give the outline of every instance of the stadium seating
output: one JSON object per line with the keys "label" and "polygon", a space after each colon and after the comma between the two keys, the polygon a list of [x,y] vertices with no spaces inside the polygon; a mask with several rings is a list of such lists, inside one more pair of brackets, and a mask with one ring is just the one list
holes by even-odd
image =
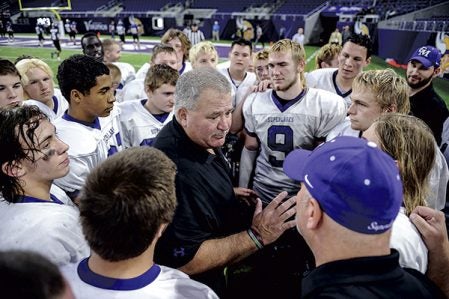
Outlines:
{"label": "stadium seating", "polygon": [[72,1],[71,3],[72,9],[72,11],[95,11],[97,8],[107,4],[110,1],[108,0],[92,0],[88,1]]}
{"label": "stadium seating", "polygon": [[252,5],[256,5],[260,6],[268,1],[262,0],[255,0],[247,1],[235,0],[221,1],[199,0],[195,0],[191,7],[192,8],[212,8],[217,9],[218,12],[241,12]]}
{"label": "stadium seating", "polygon": [[302,1],[292,0],[286,0],[284,4],[276,11],[276,13],[281,14],[306,14],[322,4],[327,1],[319,0],[306,0]]}
{"label": "stadium seating", "polygon": [[[330,2],[331,5],[348,6],[371,7],[377,15],[378,14],[383,19],[404,14],[421,9],[444,2],[444,0],[385,0],[381,0],[377,1],[375,7],[372,6],[373,1],[369,0],[334,0]],[[409,26],[413,27],[412,25]]]}
{"label": "stadium seating", "polygon": [[[123,5],[124,7],[124,11],[138,11],[142,12],[149,11],[158,11],[163,7],[168,4],[170,4],[171,3],[166,1],[160,0],[147,1],[135,0],[122,0]],[[172,2],[177,3],[177,0]]]}

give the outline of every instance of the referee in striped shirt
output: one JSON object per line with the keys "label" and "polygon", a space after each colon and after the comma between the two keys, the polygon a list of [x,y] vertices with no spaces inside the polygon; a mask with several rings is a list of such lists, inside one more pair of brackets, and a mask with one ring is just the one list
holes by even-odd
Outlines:
{"label": "referee in striped shirt", "polygon": [[191,28],[191,30],[186,33],[186,34],[190,41],[192,45],[192,46],[200,42],[206,40],[202,31],[198,29],[198,24],[196,23],[192,23]]}

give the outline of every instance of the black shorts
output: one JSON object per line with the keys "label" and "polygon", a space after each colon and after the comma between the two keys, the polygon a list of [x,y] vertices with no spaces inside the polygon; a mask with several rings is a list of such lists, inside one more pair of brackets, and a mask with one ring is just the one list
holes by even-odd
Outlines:
{"label": "black shorts", "polygon": [[75,38],[76,34],[76,32],[72,31],[69,33],[69,35],[71,38]]}
{"label": "black shorts", "polygon": [[133,41],[139,41],[139,36],[137,34],[133,34],[132,37],[133,37]]}
{"label": "black shorts", "polygon": [[125,35],[119,35],[120,39],[124,44],[125,42]]}
{"label": "black shorts", "polygon": [[38,35],[38,39],[39,41],[43,41],[44,39],[43,34],[41,33],[39,34]]}
{"label": "black shorts", "polygon": [[53,40],[53,43],[56,49],[60,52],[61,52],[61,48],[59,40]]}

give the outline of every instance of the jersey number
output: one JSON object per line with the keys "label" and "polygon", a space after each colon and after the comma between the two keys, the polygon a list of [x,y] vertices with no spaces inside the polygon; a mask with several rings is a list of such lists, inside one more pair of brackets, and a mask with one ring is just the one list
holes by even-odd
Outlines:
{"label": "jersey number", "polygon": [[293,150],[293,130],[288,126],[276,125],[272,125],[268,130],[268,135],[267,142],[268,146],[271,150],[284,153],[284,159],[277,159],[277,157],[272,155],[268,156],[270,164],[274,167],[282,167],[286,155]]}

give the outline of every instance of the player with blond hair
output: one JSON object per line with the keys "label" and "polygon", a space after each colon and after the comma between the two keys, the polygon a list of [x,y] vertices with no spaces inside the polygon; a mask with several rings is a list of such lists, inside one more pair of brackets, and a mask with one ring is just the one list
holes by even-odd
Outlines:
{"label": "player with blond hair", "polygon": [[[313,148],[317,145],[317,141],[323,139],[339,123],[343,120],[346,112],[342,98],[326,91],[305,87],[304,75],[305,59],[305,52],[303,46],[286,39],[277,42],[270,48],[268,62],[273,88],[264,92],[251,94],[243,105],[243,112],[247,136],[244,149],[241,166],[246,174],[250,173],[255,164],[254,189],[265,203],[276,195],[279,191],[284,190],[293,195],[297,192],[297,184],[286,177],[282,170],[283,161],[286,155],[295,148]],[[249,177],[241,176],[240,187],[248,187]],[[257,162],[253,161],[257,155]]]}
{"label": "player with blond hair", "polygon": [[343,48],[339,45],[333,44],[326,44],[320,48],[315,57],[315,69],[328,68],[334,68],[338,67],[338,57],[342,49]]}
{"label": "player with blond hair", "polygon": [[196,44],[190,49],[189,53],[189,57],[193,68],[202,67],[209,67],[216,68],[218,61],[218,54],[216,49],[214,45],[209,41],[203,41]]}
{"label": "player with blond hair", "polygon": [[24,95],[27,100],[25,104],[38,106],[40,109],[52,119],[59,117],[61,117],[68,108],[68,103],[59,89],[54,87],[53,77],[54,78],[53,72],[46,62],[36,58],[29,59],[23,59],[16,63],[16,67],[21,74],[21,80],[25,92]]}

